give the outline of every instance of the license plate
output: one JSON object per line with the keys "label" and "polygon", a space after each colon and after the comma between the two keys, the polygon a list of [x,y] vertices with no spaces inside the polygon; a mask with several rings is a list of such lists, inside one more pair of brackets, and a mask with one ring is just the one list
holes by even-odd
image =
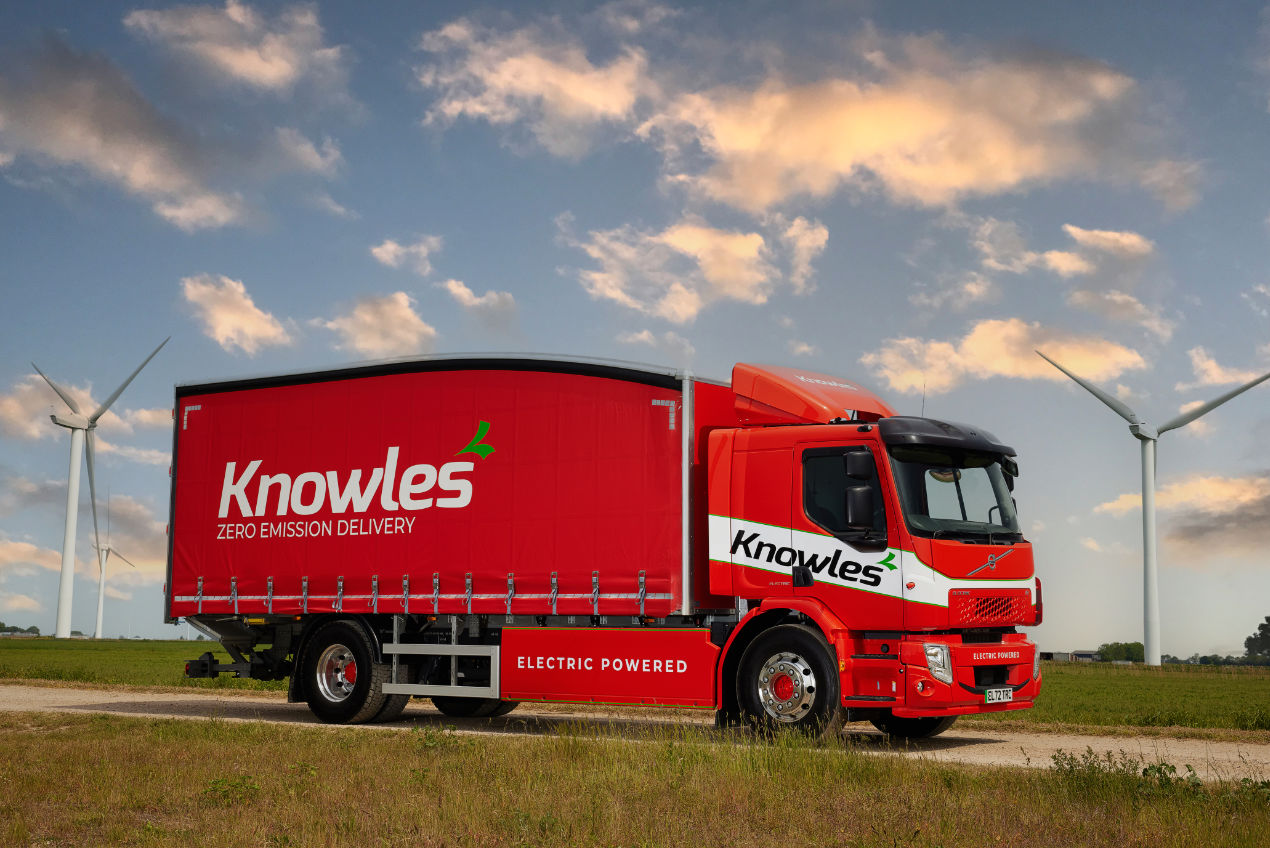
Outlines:
{"label": "license plate", "polygon": [[1012,688],[987,689],[984,694],[985,698],[985,703],[990,704],[1012,702],[1014,693]]}

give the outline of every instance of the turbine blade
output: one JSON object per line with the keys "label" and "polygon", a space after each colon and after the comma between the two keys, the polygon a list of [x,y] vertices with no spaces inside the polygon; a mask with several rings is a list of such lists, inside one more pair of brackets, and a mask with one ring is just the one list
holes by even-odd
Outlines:
{"label": "turbine blade", "polygon": [[1182,427],[1188,424],[1244,392],[1270,378],[1270,372],[1250,381],[1239,387],[1209,402],[1176,417],[1167,422],[1158,429],[1159,433]]}
{"label": "turbine blade", "polygon": [[1075,382],[1088,391],[1132,425],[1142,423],[1138,416],[1125,404],[1090,382],[1076,375],[1041,352],[1037,349],[1036,353]]}
{"label": "turbine blade", "polygon": [[75,414],[82,414],[77,404],[69,393],[65,391],[53,381],[32,361],[31,365],[67,405]]}
{"label": "turbine blade", "polygon": [[99,551],[101,550],[99,529],[96,506],[95,487],[94,434],[92,429],[87,429],[85,435],[86,461],[90,492],[90,500],[94,529],[94,547]]}
{"label": "turbine blade", "polygon": [[114,555],[128,564],[134,568],[138,567],[116,550],[115,551],[112,547],[111,551]]}
{"label": "turbine blade", "polygon": [[89,423],[94,424],[107,410],[148,363],[170,339],[170,336],[165,339],[99,407],[89,418]]}

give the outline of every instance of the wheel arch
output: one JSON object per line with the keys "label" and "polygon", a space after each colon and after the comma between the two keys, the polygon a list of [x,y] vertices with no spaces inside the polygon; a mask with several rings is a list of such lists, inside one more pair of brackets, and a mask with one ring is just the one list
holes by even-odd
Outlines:
{"label": "wheel arch", "polygon": [[846,625],[816,600],[796,598],[765,599],[758,607],[751,609],[734,630],[723,647],[716,684],[719,695],[719,706],[724,722],[729,723],[739,718],[740,706],[737,700],[736,681],[741,659],[749,645],[762,633],[778,625],[789,623],[803,623],[816,629],[825,640],[833,657],[841,662],[837,644],[837,635],[846,631]]}

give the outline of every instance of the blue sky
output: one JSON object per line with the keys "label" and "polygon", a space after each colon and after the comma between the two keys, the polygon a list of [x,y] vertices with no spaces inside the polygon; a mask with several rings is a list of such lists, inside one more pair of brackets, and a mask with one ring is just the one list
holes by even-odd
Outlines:
{"label": "blue sky", "polygon": [[[165,336],[171,340],[100,424],[99,500],[115,545],[139,567],[111,563],[106,634],[174,634],[160,622],[173,384],[423,353],[527,351],[648,361],[725,379],[736,360],[794,365],[855,379],[877,390],[902,412],[980,423],[1020,450],[1018,501],[1046,588],[1047,622],[1034,633],[1046,650],[1142,638],[1138,447],[1121,420],[1033,354],[1038,347],[1158,423],[1270,369],[1270,158],[1270,12],[1260,3],[1063,4],[802,2],[663,6],[649,2],[509,4],[447,3],[186,5],[48,2],[10,7],[0,38],[0,375],[0,620],[53,630],[69,438],[46,417],[61,406],[29,365],[99,401]],[[1167,654],[1235,653],[1270,608],[1269,388],[1259,387],[1159,444],[1162,648]],[[73,627],[92,632],[97,592],[88,521],[81,521]]]}

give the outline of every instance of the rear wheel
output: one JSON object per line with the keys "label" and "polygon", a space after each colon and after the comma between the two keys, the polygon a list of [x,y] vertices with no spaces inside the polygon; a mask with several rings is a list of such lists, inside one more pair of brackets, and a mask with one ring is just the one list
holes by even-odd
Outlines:
{"label": "rear wheel", "polygon": [[387,697],[381,689],[389,677],[389,665],[374,662],[374,647],[370,636],[360,624],[352,621],[336,621],[323,626],[315,633],[306,650],[303,664],[308,704],[315,716],[327,723],[362,723],[378,716],[384,708]]}
{"label": "rear wheel", "polygon": [[873,720],[872,724],[879,730],[895,739],[910,740],[928,738],[936,736],[948,729],[955,722],[956,716],[915,718],[903,718],[892,716]]}
{"label": "rear wheel", "polygon": [[434,696],[432,700],[437,709],[448,717],[461,718],[497,717],[510,712],[518,705],[519,701],[506,701],[489,698],[477,698],[442,696]]}
{"label": "rear wheel", "polygon": [[761,633],[743,654],[738,671],[737,684],[738,699],[743,715],[749,723],[763,730],[795,730],[812,735],[830,733],[839,726],[841,718],[838,677],[829,646],[817,631],[803,625],[782,625]]}

